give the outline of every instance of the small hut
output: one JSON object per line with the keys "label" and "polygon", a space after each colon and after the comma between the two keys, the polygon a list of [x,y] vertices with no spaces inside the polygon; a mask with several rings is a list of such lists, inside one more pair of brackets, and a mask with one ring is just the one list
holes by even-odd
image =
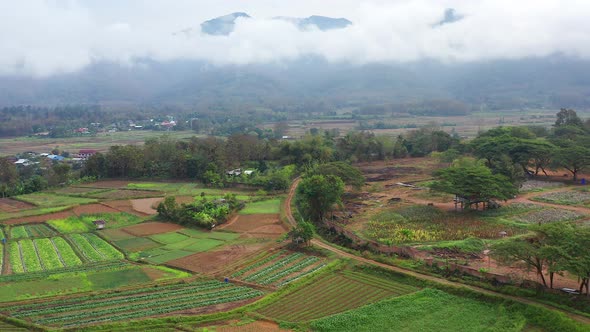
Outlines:
{"label": "small hut", "polygon": [[93,221],[94,225],[95,225],[97,230],[101,230],[105,228],[106,224],[106,221],[104,220],[97,220]]}

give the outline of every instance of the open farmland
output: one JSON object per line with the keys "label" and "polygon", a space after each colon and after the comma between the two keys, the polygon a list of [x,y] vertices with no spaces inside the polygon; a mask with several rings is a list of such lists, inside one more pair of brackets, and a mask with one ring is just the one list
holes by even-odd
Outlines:
{"label": "open farmland", "polygon": [[231,278],[242,280],[251,283],[256,283],[261,285],[280,286],[284,285],[321,269],[325,264],[323,259],[315,256],[310,256],[297,252],[291,252],[282,250],[275,253],[266,255],[252,262],[231,274]]}
{"label": "open farmland", "polygon": [[418,288],[360,272],[345,270],[341,272],[326,274],[319,279],[285,296],[257,311],[262,315],[276,320],[294,322],[302,322],[311,320],[341,312],[383,299],[415,292]]}
{"label": "open farmland", "polygon": [[503,305],[496,305],[451,295],[437,290],[426,289],[415,293],[386,300],[343,313],[316,320],[310,324],[314,331],[332,331],[336,332],[355,331],[475,331],[523,331],[527,322],[522,313],[509,311]]}
{"label": "open farmland", "polygon": [[185,311],[203,311],[220,304],[243,301],[262,296],[262,292],[250,288],[214,281],[203,281],[186,284],[184,283],[153,287],[138,288],[120,292],[107,293],[91,296],[84,296],[38,302],[29,304],[19,304],[0,307],[0,311],[7,313],[14,317],[29,320],[37,324],[72,327],[111,321],[125,320]]}

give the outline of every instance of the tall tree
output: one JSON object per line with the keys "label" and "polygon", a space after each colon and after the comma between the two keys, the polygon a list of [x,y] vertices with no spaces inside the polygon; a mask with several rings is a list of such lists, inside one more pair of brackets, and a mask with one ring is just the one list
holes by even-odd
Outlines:
{"label": "tall tree", "polygon": [[555,127],[568,126],[572,126],[579,127],[583,128],[583,124],[582,120],[578,117],[576,112],[572,109],[561,108],[559,112],[556,114],[557,118],[555,123]]}
{"label": "tall tree", "polygon": [[331,175],[324,176],[322,175],[312,175],[302,179],[297,189],[297,197],[296,201],[297,205],[306,218],[318,223],[324,220],[326,214],[332,210],[333,206],[341,201],[341,197],[344,192],[344,183],[339,177]]}

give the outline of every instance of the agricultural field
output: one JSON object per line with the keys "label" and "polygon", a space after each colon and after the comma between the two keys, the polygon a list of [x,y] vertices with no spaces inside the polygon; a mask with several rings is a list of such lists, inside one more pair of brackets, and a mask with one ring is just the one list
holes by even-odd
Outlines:
{"label": "agricultural field", "polygon": [[344,270],[336,273],[323,274],[321,278],[282,297],[257,311],[261,315],[278,321],[299,322],[304,322],[352,309],[387,298],[399,296],[418,291],[416,287],[394,281],[369,274],[350,270]]}
{"label": "agricultural field", "polygon": [[579,190],[573,190],[571,191],[567,191],[551,192],[537,196],[533,197],[532,200],[557,204],[564,205],[573,205],[586,206],[590,205],[590,192]]}
{"label": "agricultural field", "polygon": [[96,229],[96,226],[92,223],[96,220],[105,220],[106,224],[105,229],[112,229],[137,224],[141,222],[142,218],[132,214],[126,213],[100,213],[98,214],[82,214],[79,216],[73,216],[66,218],[49,220],[47,223],[61,233],[81,233],[90,232]]}
{"label": "agricultural field", "polygon": [[124,255],[105,241],[94,234],[90,233],[83,234],[73,234],[67,235],[67,239],[72,243],[75,249],[85,261],[92,262],[107,260],[123,259]]}
{"label": "agricultural field", "polygon": [[96,199],[82,198],[78,197],[64,196],[58,195],[51,193],[46,193],[42,192],[40,193],[35,193],[17,196],[13,199],[17,199],[27,203],[29,203],[39,207],[50,207],[69,206],[73,206],[83,204],[93,203],[97,201]]}
{"label": "agricultural field", "polygon": [[383,210],[370,217],[369,221],[363,225],[362,233],[366,238],[378,241],[383,244],[404,243],[417,243],[456,240],[461,240],[471,237],[490,239],[500,238],[500,232],[505,231],[511,236],[525,233],[527,229],[503,223],[493,223],[488,220],[484,220],[475,214],[462,214],[442,211],[432,206],[411,205],[403,207]]}
{"label": "agricultural field", "polygon": [[326,332],[365,331],[513,331],[521,331],[526,327],[527,321],[520,312],[507,310],[503,305],[490,304],[480,301],[454,296],[438,290],[425,289],[415,293],[385,300],[364,306],[364,307],[316,320],[310,324],[313,330]]}
{"label": "agricultural field", "polygon": [[33,238],[46,237],[51,237],[57,234],[55,231],[44,224],[27,224],[29,225],[18,226],[14,226],[10,228],[11,233],[10,234],[11,239]]}
{"label": "agricultural field", "polygon": [[[165,233],[156,234],[143,238],[139,237],[115,242],[122,247],[132,251],[138,247],[143,250],[132,256],[154,264],[160,264],[194,254],[195,253],[208,251],[221,246],[231,243],[241,235],[236,233],[217,231],[209,232],[192,229],[182,228],[176,231]],[[142,249],[144,246],[149,250]]]}
{"label": "agricultural field", "polygon": [[325,260],[315,256],[309,256],[299,252],[290,252],[282,249],[281,251],[261,257],[231,274],[231,279],[238,279],[250,283],[279,287],[289,283],[319,270],[325,266]]}
{"label": "agricultural field", "polygon": [[96,295],[74,297],[63,299],[50,300],[28,304],[23,304],[0,306],[0,311],[11,316],[47,326],[66,327],[76,327],[104,322],[134,319],[190,310],[192,312],[206,312],[208,308],[221,304],[238,303],[256,298],[265,294],[260,291],[246,287],[215,281],[198,281],[200,282],[174,284],[155,286],[150,286],[117,292],[113,292]]}
{"label": "agricultural field", "polygon": [[94,291],[108,290],[167,280],[188,277],[187,273],[162,267],[138,266],[122,261],[102,261],[95,263],[66,267],[60,269],[7,275],[0,276],[0,286],[3,290],[0,294],[0,302],[4,302],[49,297],[59,294],[63,295]]}
{"label": "agricultural field", "polygon": [[280,212],[280,208],[281,200],[279,199],[269,199],[271,200],[266,200],[250,203],[247,204],[245,208],[239,211],[239,213],[244,215],[253,214],[277,214]]}

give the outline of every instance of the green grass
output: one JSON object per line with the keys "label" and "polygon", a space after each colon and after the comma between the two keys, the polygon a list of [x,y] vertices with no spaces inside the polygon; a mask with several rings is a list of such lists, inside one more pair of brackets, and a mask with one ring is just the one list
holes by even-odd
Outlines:
{"label": "green grass", "polygon": [[219,240],[211,239],[190,239],[175,244],[167,245],[166,247],[167,249],[191,251],[196,252],[202,252],[207,251],[225,243]]}
{"label": "green grass", "polygon": [[42,215],[54,213],[63,211],[71,208],[73,206],[62,206],[58,207],[46,208],[41,208],[29,209],[21,211],[14,213],[0,212],[0,221],[5,220],[14,219],[32,216]]}
{"label": "green grass", "polygon": [[280,213],[280,209],[281,199],[269,199],[271,200],[266,200],[252,203],[248,203],[245,208],[240,211],[239,214],[276,214]]}
{"label": "green grass", "polygon": [[160,244],[148,238],[136,237],[124,239],[123,240],[113,241],[116,245],[124,250],[131,252],[135,252],[147,250],[162,246]]}
{"label": "green grass", "polygon": [[175,232],[170,232],[168,233],[158,234],[150,236],[151,239],[157,242],[164,244],[172,244],[180,242],[188,239],[189,237],[185,235]]}
{"label": "green grass", "polygon": [[436,290],[426,289],[416,293],[371,304],[358,309],[320,319],[311,323],[312,330],[325,332],[332,331],[344,332],[351,331],[441,331],[496,331],[501,332],[520,331],[526,326],[526,320],[522,314],[507,311],[503,306],[495,305],[455,296]]}
{"label": "green grass", "polygon": [[181,250],[165,250],[163,251],[158,251],[156,255],[150,255],[150,251],[143,252],[141,257],[145,257],[145,260],[151,263],[156,264],[162,264],[167,262],[173,260],[188,256],[195,253],[191,251]]}
{"label": "green grass", "polygon": [[242,234],[232,232],[222,231],[205,231],[194,229],[183,229],[176,232],[195,238],[208,238],[226,241],[230,241],[237,238]]}
{"label": "green grass", "polygon": [[92,199],[76,197],[58,195],[54,193],[34,193],[13,197],[15,199],[29,203],[41,207],[48,207],[71,206],[92,203],[97,202],[97,199]]}
{"label": "green grass", "polygon": [[24,272],[24,268],[21,260],[18,243],[16,242],[11,242],[9,245],[9,256],[11,267],[13,273],[22,273]]}
{"label": "green grass", "polygon": [[14,301],[19,300],[66,295],[75,293],[105,290],[118,288],[132,285],[134,286],[151,281],[150,277],[145,273],[142,267],[130,265],[127,267],[115,270],[78,272],[74,273],[54,274],[46,278],[39,279],[5,283],[2,286],[2,292],[0,292],[0,302]]}

